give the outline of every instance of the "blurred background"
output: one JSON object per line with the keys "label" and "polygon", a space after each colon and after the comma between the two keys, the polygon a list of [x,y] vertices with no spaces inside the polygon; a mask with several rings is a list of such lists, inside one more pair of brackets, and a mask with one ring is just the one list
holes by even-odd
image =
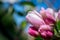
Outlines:
{"label": "blurred background", "polygon": [[[0,40],[34,40],[34,37],[33,37],[28,34],[28,29],[30,25],[26,20],[25,16],[27,15],[27,12],[31,10],[35,10],[39,12],[41,8],[42,7],[46,8],[45,9],[49,7],[49,8],[53,8],[56,12],[57,11],[60,9],[60,0],[0,0]],[[40,39],[35,39],[38,40]],[[40,40],[42,40],[41,38]]]}

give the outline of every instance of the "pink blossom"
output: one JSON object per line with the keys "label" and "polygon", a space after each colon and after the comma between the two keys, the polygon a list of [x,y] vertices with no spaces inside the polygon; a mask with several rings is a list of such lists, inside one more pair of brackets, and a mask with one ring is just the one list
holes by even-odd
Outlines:
{"label": "pink blossom", "polygon": [[45,24],[45,23],[42,18],[42,17],[38,12],[34,11],[30,11],[27,15],[26,17],[27,21],[34,25],[35,26],[39,26],[43,24]]}
{"label": "pink blossom", "polygon": [[52,27],[48,25],[41,25],[38,31],[43,38],[51,38],[53,36]]}
{"label": "pink blossom", "polygon": [[40,30],[52,30],[53,27],[49,25],[41,25],[39,29]]}
{"label": "pink blossom", "polygon": [[32,36],[36,37],[40,34],[38,34],[38,30],[36,28],[32,27],[30,27],[28,31],[28,33]]}
{"label": "pink blossom", "polygon": [[54,10],[51,8],[47,8],[46,11],[47,12],[54,16]]}
{"label": "pink blossom", "polygon": [[[44,20],[46,24],[54,24],[56,20],[54,16],[52,15],[53,13],[54,12],[48,9],[45,10],[43,7],[40,12],[41,16],[42,14],[43,20]],[[51,11],[51,12],[50,13],[50,11]]]}
{"label": "pink blossom", "polygon": [[[56,18],[55,18],[54,10],[50,8],[47,9],[41,8],[40,13],[39,13],[38,12],[34,10],[34,11],[30,11],[30,12],[28,12],[28,14],[27,14],[26,18],[28,22],[31,23],[34,26],[30,27],[28,33],[33,36],[32,36],[37,37],[39,34],[41,37],[45,39],[48,40],[49,38],[52,38],[53,35],[54,34],[53,29],[55,28],[53,27],[55,24],[56,23]],[[53,25],[53,26],[52,25]]]}

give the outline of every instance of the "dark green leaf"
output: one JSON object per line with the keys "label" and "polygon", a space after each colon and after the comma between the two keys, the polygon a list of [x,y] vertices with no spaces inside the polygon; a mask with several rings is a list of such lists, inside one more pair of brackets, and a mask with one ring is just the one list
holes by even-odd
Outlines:
{"label": "dark green leaf", "polygon": [[35,39],[36,40],[43,40],[40,36]]}
{"label": "dark green leaf", "polygon": [[34,3],[25,1],[20,3],[22,4],[20,5],[30,5],[34,7],[35,7]]}
{"label": "dark green leaf", "polygon": [[58,23],[56,24],[57,26],[58,31],[60,31],[60,20],[56,22]]}
{"label": "dark green leaf", "polygon": [[5,15],[2,19],[2,21],[1,21],[5,28],[9,30],[14,36],[15,34],[15,30],[16,32],[15,27],[17,25],[15,25],[12,15],[7,15],[9,14]]}
{"label": "dark green leaf", "polygon": [[20,12],[16,13],[20,16],[24,16],[24,14]]}

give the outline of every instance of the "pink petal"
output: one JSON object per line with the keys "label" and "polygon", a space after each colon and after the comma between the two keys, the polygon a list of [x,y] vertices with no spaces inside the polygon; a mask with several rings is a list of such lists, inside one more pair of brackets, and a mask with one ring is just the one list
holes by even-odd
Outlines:
{"label": "pink petal", "polygon": [[30,27],[28,31],[28,33],[32,36],[37,37],[38,36],[38,32],[37,29],[36,31],[34,27]]}
{"label": "pink petal", "polygon": [[[39,26],[46,23],[45,23],[42,18],[40,18],[40,16],[37,16],[40,15],[40,14],[37,13],[32,11],[32,12],[30,12],[27,14],[26,18],[28,22],[30,22],[32,24],[36,26]],[[38,14],[38,15],[37,15]]]}
{"label": "pink petal", "polygon": [[48,25],[41,25],[39,29],[40,30],[52,30],[53,27],[52,27]]}

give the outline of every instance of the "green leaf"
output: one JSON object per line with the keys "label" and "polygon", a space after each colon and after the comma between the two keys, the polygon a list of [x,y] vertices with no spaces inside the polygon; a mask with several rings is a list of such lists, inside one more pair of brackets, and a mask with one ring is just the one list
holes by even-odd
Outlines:
{"label": "green leaf", "polygon": [[25,16],[29,10],[33,10],[35,8],[35,4],[31,2],[24,1],[24,2],[19,3],[24,6],[24,10],[25,14],[24,12]]}
{"label": "green leaf", "polygon": [[22,25],[20,25],[23,30],[26,26],[27,24],[27,22],[25,20],[20,24]]}
{"label": "green leaf", "polygon": [[36,40],[43,40],[40,36],[35,39]]}
{"label": "green leaf", "polygon": [[8,38],[6,38],[1,32],[0,34],[0,40],[8,40]]}
{"label": "green leaf", "polygon": [[55,28],[54,30],[54,35],[57,35],[58,34]]}
{"label": "green leaf", "polygon": [[60,29],[60,19],[58,22],[57,20],[54,30],[54,35],[53,40],[60,40],[60,31],[59,33]]}
{"label": "green leaf", "polygon": [[2,18],[1,24],[2,22],[2,26],[3,24],[4,26],[8,31],[14,35],[15,35],[16,31],[15,27],[16,29],[15,25],[16,26],[12,16],[13,15],[7,14]]}
{"label": "green leaf", "polygon": [[56,22],[58,23],[56,23],[58,31],[60,31],[60,20],[58,21]]}
{"label": "green leaf", "polygon": [[20,16],[24,16],[24,13],[18,12],[17,14]]}
{"label": "green leaf", "polygon": [[30,5],[34,7],[35,7],[34,3],[25,1],[20,3],[22,4],[20,5]]}

